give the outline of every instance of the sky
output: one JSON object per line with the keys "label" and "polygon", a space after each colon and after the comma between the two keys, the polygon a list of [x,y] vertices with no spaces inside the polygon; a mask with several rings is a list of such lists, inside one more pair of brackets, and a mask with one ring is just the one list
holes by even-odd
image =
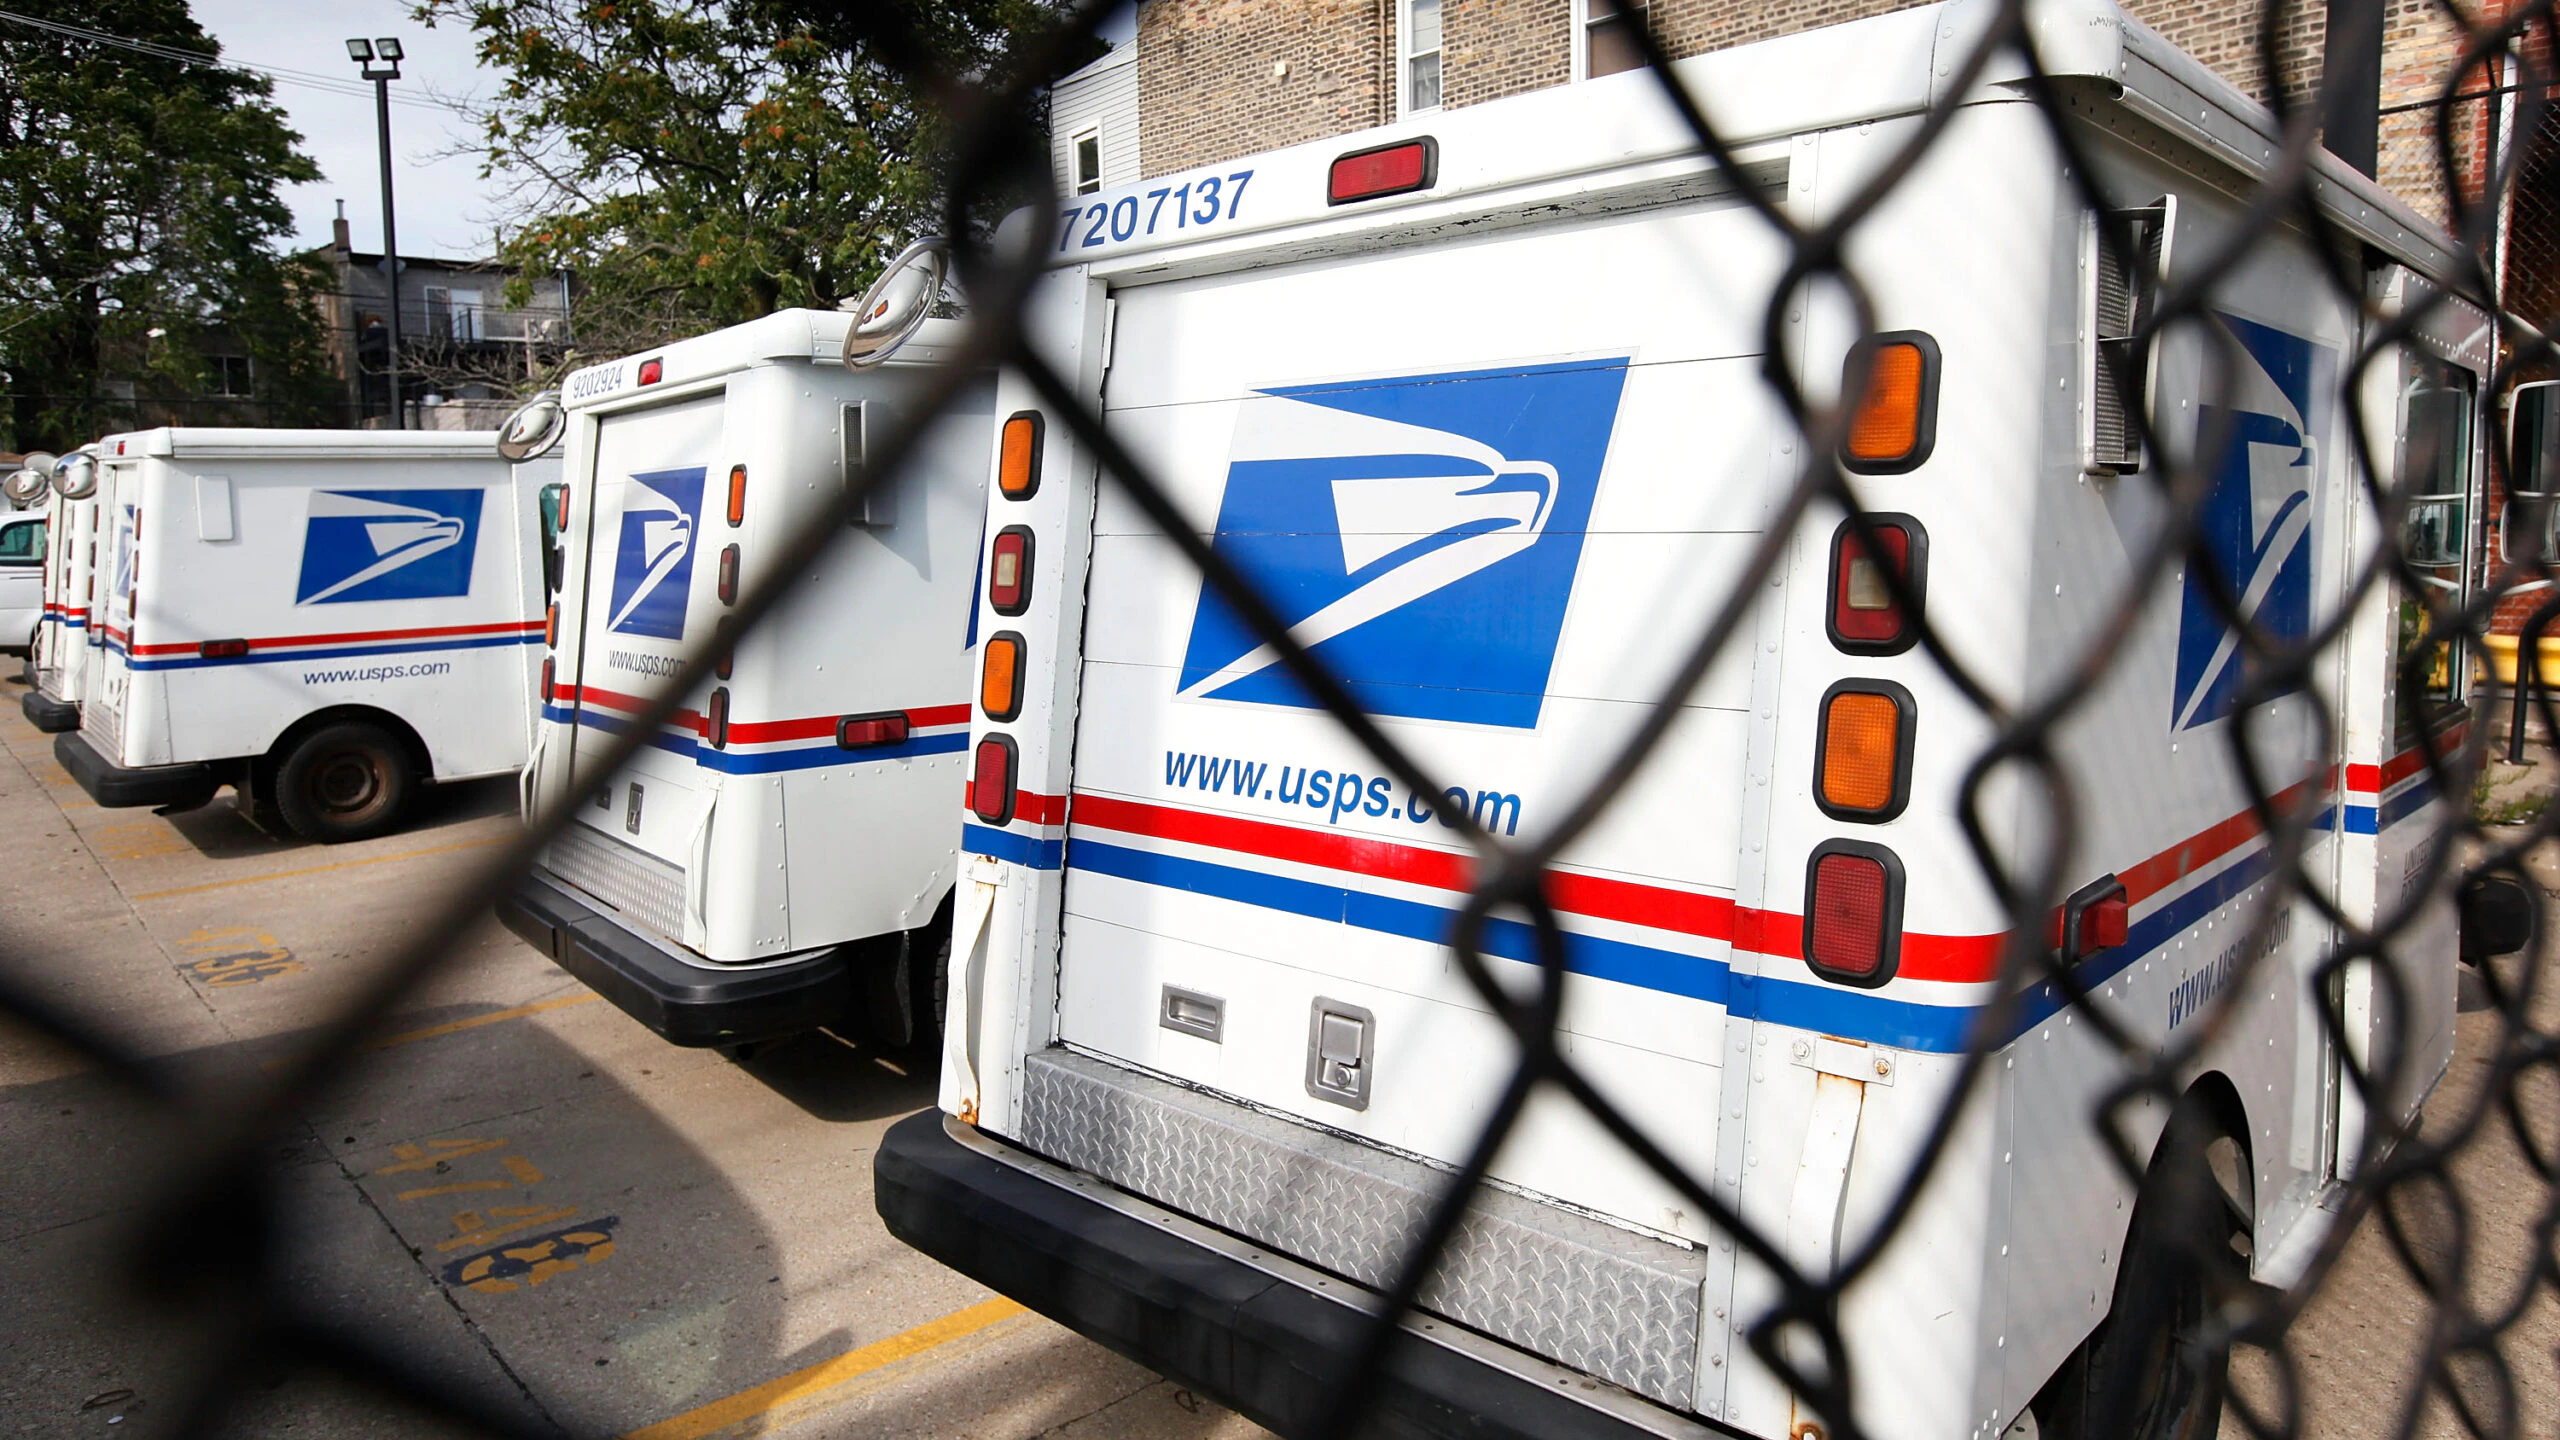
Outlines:
{"label": "sky", "polygon": [[[404,255],[468,259],[488,254],[504,195],[501,184],[481,178],[475,139],[465,119],[435,102],[478,99],[496,91],[496,76],[475,67],[471,32],[450,20],[432,29],[410,18],[411,0],[332,0],[324,7],[305,0],[192,0],[193,15],[233,63],[357,82],[358,69],[344,48],[347,37],[398,37],[404,49],[403,78],[390,86],[397,230]],[[273,94],[324,174],[322,181],[285,187],[295,218],[294,247],[313,248],[329,242],[338,202],[343,200],[357,250],[378,252],[383,248],[376,109],[369,85],[360,94],[280,77]],[[1135,34],[1134,2],[1103,25],[1104,38],[1119,42]]]}

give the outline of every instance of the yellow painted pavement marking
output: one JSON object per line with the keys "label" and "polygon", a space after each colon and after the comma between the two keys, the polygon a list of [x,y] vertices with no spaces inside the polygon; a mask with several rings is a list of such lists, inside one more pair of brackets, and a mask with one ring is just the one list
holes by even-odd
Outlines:
{"label": "yellow painted pavement marking", "polygon": [[395,1034],[370,1042],[364,1049],[377,1050],[390,1048],[597,1000],[602,997],[590,991],[493,1012],[443,1024]]}
{"label": "yellow painted pavement marking", "polygon": [[238,886],[427,856],[502,843],[513,837],[500,835],[409,851],[281,871],[239,877],[193,885],[136,894],[129,898],[139,901],[182,896]]}
{"label": "yellow painted pavement marking", "polygon": [[629,1432],[623,1440],[696,1440],[822,1396],[824,1392],[1026,1312],[1020,1304],[1000,1296],[660,1422]]}

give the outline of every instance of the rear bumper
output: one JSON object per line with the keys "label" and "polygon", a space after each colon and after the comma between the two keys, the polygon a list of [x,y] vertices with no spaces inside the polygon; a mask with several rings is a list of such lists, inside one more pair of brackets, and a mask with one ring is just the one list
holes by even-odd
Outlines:
{"label": "rear bumper", "polygon": [[56,759],[97,805],[106,808],[155,807],[186,811],[209,803],[228,778],[227,768],[210,762],[131,768],[111,764],[78,733],[58,733],[53,744]]}
{"label": "rear bumper", "polygon": [[[898,1123],[884,1137],[875,1158],[874,1201],[890,1232],[903,1242],[1137,1362],[1212,1396],[1283,1436],[1309,1435],[1320,1422],[1343,1357],[1360,1342],[1368,1319],[1352,1298],[1370,1294],[1001,1143],[932,1109]],[[1417,1317],[1391,1359],[1378,1407],[1363,1434],[1439,1440],[1625,1440],[1733,1435],[1457,1327]]]}
{"label": "rear bumper", "polygon": [[22,711],[26,719],[41,732],[55,734],[76,730],[79,722],[80,708],[76,702],[55,699],[31,688],[22,698]]}
{"label": "rear bumper", "polygon": [[844,1015],[853,997],[849,965],[841,946],[778,964],[735,967],[686,962],[628,928],[613,914],[538,871],[520,879],[494,903],[498,918],[514,933],[663,1038],[682,1046],[707,1046],[773,1039],[835,1022]]}

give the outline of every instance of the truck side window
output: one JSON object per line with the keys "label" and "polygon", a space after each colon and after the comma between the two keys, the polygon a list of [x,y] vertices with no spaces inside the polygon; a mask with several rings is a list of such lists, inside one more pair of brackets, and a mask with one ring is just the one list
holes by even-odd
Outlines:
{"label": "truck side window", "polygon": [[0,564],[31,566],[41,564],[44,557],[47,528],[47,521],[35,521],[0,528]]}

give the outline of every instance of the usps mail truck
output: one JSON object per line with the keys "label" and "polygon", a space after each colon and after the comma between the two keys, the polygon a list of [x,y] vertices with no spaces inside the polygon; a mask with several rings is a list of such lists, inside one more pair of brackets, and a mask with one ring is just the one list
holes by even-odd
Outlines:
{"label": "usps mail truck", "polygon": [[80,701],[97,641],[88,623],[99,505],[96,494],[99,469],[91,446],[61,456],[51,468],[53,522],[48,536],[42,592],[43,617],[27,671],[29,690],[21,699],[22,714],[41,732],[55,734],[77,729]]}
{"label": "usps mail truck", "polygon": [[956,871],[967,712],[969,597],[979,545],[992,378],[927,431],[901,485],[869,494],[846,532],[776,611],[722,654],[717,671],[619,772],[604,773],[598,757],[692,652],[717,641],[735,604],[814,515],[863,474],[867,447],[911,409],[910,396],[955,344],[957,321],[922,319],[902,346],[843,363],[850,314],[797,309],[571,374],[563,391],[567,489],[561,588],[551,598],[539,736],[526,782],[529,813],[572,812],[541,864],[497,908],[515,932],[670,1042],[732,1051],[821,1026],[855,1023],[893,1044],[933,1030]]}
{"label": "usps mail truck", "polygon": [[535,496],[492,450],[493,432],[392,432],[166,428],[110,437],[98,444],[101,593],[89,616],[102,640],[76,731],[56,736],[56,757],[99,805],[198,808],[229,784],[251,811],[322,843],[372,837],[396,827],[426,784],[516,773],[526,758],[542,628]]}
{"label": "usps mail truck", "polygon": [[[2274,861],[2231,757],[2244,662],[2199,573],[2137,598],[2126,587],[2165,510],[2131,407],[2213,477],[2203,523],[2214,566],[2266,634],[2298,638],[2351,605],[2354,619],[2314,687],[2249,715],[2261,759],[2317,817],[2307,865],[2361,924],[2425,897],[2440,807],[2422,756],[2463,738],[2459,660],[2427,695],[2394,696],[2408,595],[2352,589],[2375,546],[2415,546],[2433,586],[2466,588],[2459,541],[2478,497],[2486,316],[2433,290],[2457,266],[2449,241],[2361,176],[2316,162],[2330,221],[2365,246],[2375,313],[2428,315],[2362,377],[2383,482],[2422,497],[2403,536],[2368,506],[2338,387],[2377,323],[2331,285],[2307,234],[2263,226],[2197,321],[2133,355],[2134,394],[2097,357],[2136,333],[2157,292],[2099,230],[2009,56],[1966,93],[1947,93],[1996,7],[1958,0],[1681,61],[1675,70],[1738,146],[1739,171],[1712,171],[1646,72],[1573,84],[1104,191],[1035,218],[1053,258],[1027,322],[1033,345],[1444,794],[1413,794],[1336,725],[1021,378],[1002,378],[988,554],[1029,557],[1017,583],[986,588],[940,1109],[894,1127],[876,1158],[876,1200],[893,1234],[1286,1434],[1317,1423],[1340,1355],[1519,1062],[1517,1047],[1445,948],[1475,870],[1453,814],[1508,842],[1554,826],[1643,719],[1808,460],[1763,376],[1770,306],[1787,365],[1836,386],[1860,337],[1842,305],[1778,292],[1788,257],[1752,194],[1810,225],[1835,213],[1952,97],[1952,124],[1848,241],[1880,330],[1845,460],[1874,545],[1812,511],[1661,747],[1546,884],[1567,941],[1561,1051],[1693,1177],[1816,1278],[1878,1233],[1994,999],[2007,923],[1958,824],[1959,782],[1993,732],[1924,652],[1881,575],[1890,566],[1957,654],[2013,709],[2050,690],[2127,603],[2141,620],[2060,742],[2082,808],[2051,946],[2147,1044],[2179,1043],[2246,978],[2182,1100],[2125,1115],[2154,1178],[2128,1179],[2102,1144],[2094,1110],[2125,1067],[2044,983],[2027,990],[1908,1222],[1840,1304],[1863,1428],[1893,1440],[2022,1434],[2212,1435],[2220,1373],[2172,1336],[2209,1298],[2162,1237],[2180,1228],[2277,1283],[2300,1275],[2349,1174],[2424,1098],[2450,1056],[2456,916],[2435,900],[2398,936],[2398,1013],[2368,964],[2345,977],[2346,1051],[2401,1037],[2388,1114],[2365,1113],[2311,998],[2333,927],[2305,903],[2259,927]],[[1824,1422],[1745,1341],[1777,1299],[1771,1272],[1559,1093],[1539,1092],[1406,1326],[1394,1434],[1818,1436]],[[2267,112],[2104,0],[2038,4],[2035,31],[2106,204],[2167,277],[2227,250],[2281,141]],[[1995,789],[1983,822],[2019,864],[2052,852],[2040,802]],[[1498,979],[1525,993],[1537,954],[1523,918],[1497,911],[1481,934]],[[2162,1177],[2210,1170],[2220,1203],[2180,1214]]]}

